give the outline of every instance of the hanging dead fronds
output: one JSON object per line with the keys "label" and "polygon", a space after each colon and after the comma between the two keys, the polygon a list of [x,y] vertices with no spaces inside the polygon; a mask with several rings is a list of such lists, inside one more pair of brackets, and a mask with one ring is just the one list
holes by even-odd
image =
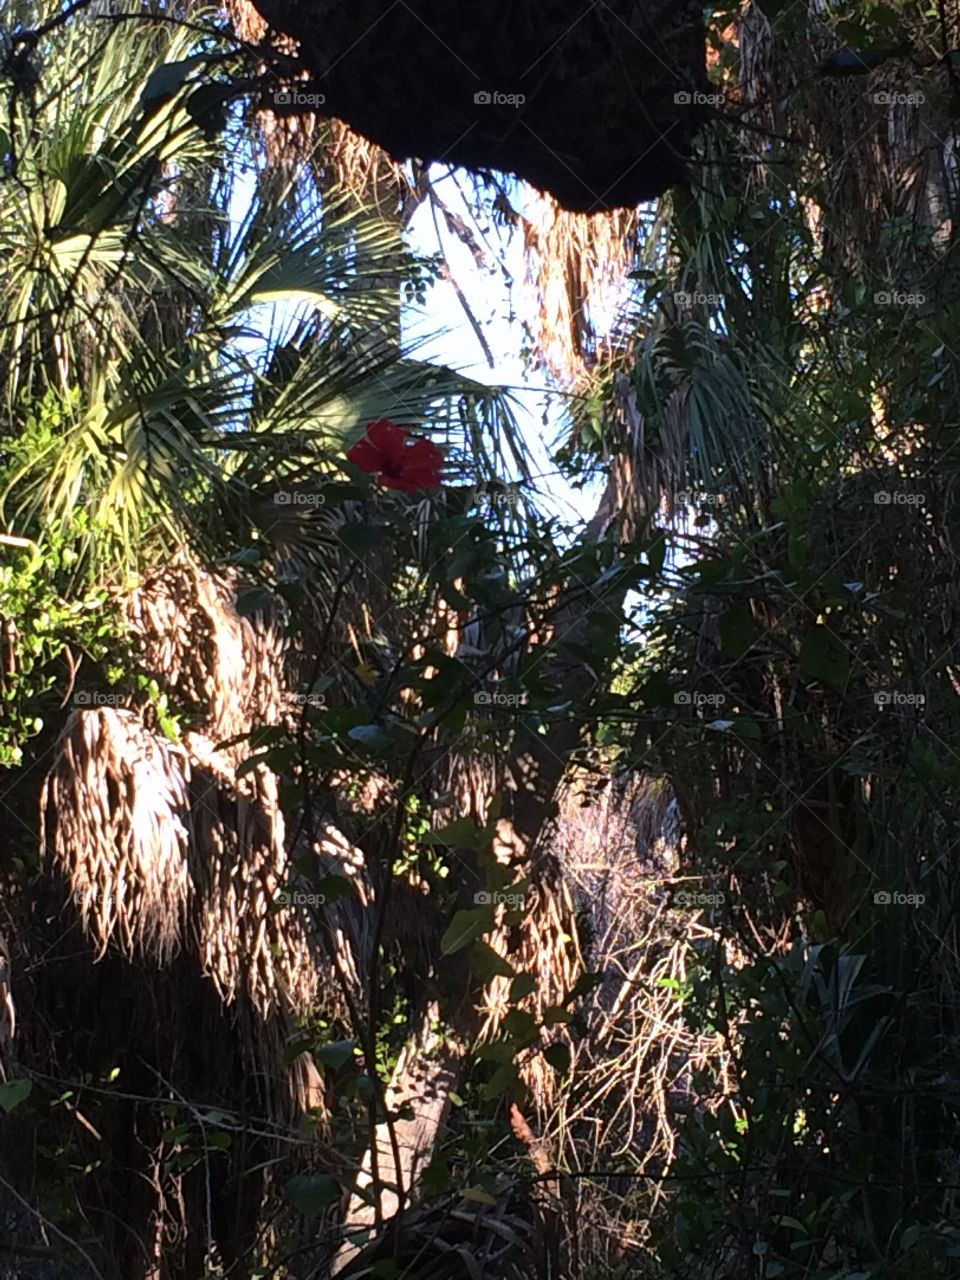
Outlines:
{"label": "hanging dead fronds", "polygon": [[61,738],[59,750],[41,797],[41,840],[68,881],[86,933],[95,941],[99,959],[114,940],[125,955],[146,957],[161,965],[167,963],[181,947],[183,918],[191,892],[186,856],[189,827],[189,765],[183,750],[147,729],[135,712],[113,708],[73,711]]}
{"label": "hanging dead fronds", "polygon": [[568,890],[581,913],[586,968],[599,973],[602,982],[581,1011],[588,1030],[572,1044],[571,1086],[560,1092],[541,1128],[548,1146],[580,1169],[616,1165],[627,1175],[621,1185],[610,1178],[594,1185],[587,1178],[576,1183],[578,1233],[583,1253],[638,1275],[647,1224],[637,1223],[635,1174],[652,1175],[653,1205],[660,1194],[657,1176],[667,1171],[677,1152],[676,1113],[694,1106],[693,1073],[708,1066],[722,1077],[726,1064],[719,1039],[691,1033],[674,991],[685,983],[694,947],[714,935],[700,913],[672,910],[670,886],[676,875],[683,842],[670,789],[657,779],[628,777],[614,781],[598,794],[585,794],[575,779],[565,790],[555,842]]}
{"label": "hanging dead fronds", "polygon": [[253,45],[258,45],[264,40],[268,31],[268,25],[266,21],[248,0],[227,0],[226,10],[235,31],[239,38],[246,43]]}
{"label": "hanging dead fronds", "polygon": [[128,598],[124,612],[137,639],[144,667],[156,674],[163,687],[194,713],[194,723],[215,741],[224,741],[247,731],[253,724],[278,722],[286,705],[284,695],[286,651],[280,602],[253,618],[238,615],[236,608],[238,581],[204,572],[180,562],[150,575]]}
{"label": "hanging dead fronds", "polygon": [[635,210],[621,209],[593,215],[564,211],[551,196],[538,193],[532,201],[530,216],[521,219],[527,268],[527,284],[532,296],[530,310],[535,317],[536,348],[539,360],[563,385],[572,386],[596,358],[598,343],[609,329],[620,300],[626,274],[633,259],[639,216]]}
{"label": "hanging dead fronds", "polygon": [[195,728],[174,744],[150,727],[141,711],[98,708],[74,712],[68,722],[42,796],[43,841],[69,885],[86,933],[93,939],[100,959],[112,945],[123,955],[163,966],[180,950],[193,955],[225,1007],[236,1011],[249,1070],[269,1082],[289,1079],[289,1096],[267,1098],[271,1116],[318,1106],[323,1099],[319,1075],[304,1057],[287,1069],[283,1054],[296,1020],[332,992],[324,991],[304,916],[284,895],[292,874],[276,776],[264,769],[237,777],[237,768],[248,747],[218,745],[263,722],[276,723],[283,713],[286,651],[278,614],[264,609],[254,621],[236,614],[236,584],[180,563],[150,576],[125,603],[144,662],[161,678],[175,707],[189,706]]}
{"label": "hanging dead fronds", "polygon": [[[505,902],[497,906],[498,925],[487,937],[487,942],[509,965],[515,974],[530,975],[536,982],[535,990],[522,1005],[542,1024],[545,1010],[562,1004],[583,973],[585,966],[579,946],[575,904],[555,865],[545,874],[544,859],[540,859],[540,865],[522,902],[524,917],[519,926],[505,926],[502,918],[515,903],[507,889],[504,893]],[[542,1050],[558,1040],[566,1041],[566,1034],[561,1026],[554,1025],[541,1043],[521,1061],[521,1075],[541,1112],[554,1104],[557,1090],[557,1074],[544,1060]],[[484,987],[479,1001],[480,1041],[493,1040],[499,1033],[503,1020],[518,1004],[510,999],[512,977],[495,976]]]}
{"label": "hanging dead fronds", "polygon": [[[284,173],[305,165],[324,189],[334,188],[345,193],[359,204],[374,208],[383,216],[394,215],[411,191],[405,166],[392,159],[377,145],[353,130],[343,120],[310,112],[291,112],[262,109],[255,114],[268,169]],[[295,59],[299,48],[297,41],[271,28],[258,11],[246,0],[228,0],[227,10],[237,36],[254,49],[262,49],[268,61],[276,54]],[[309,78],[309,73],[301,69],[290,82],[292,86]],[[287,84],[277,76],[277,90],[282,91]]]}
{"label": "hanging dead fronds", "polygon": [[211,979],[224,1005],[232,1005],[243,995],[263,1020],[279,1013],[305,1012],[316,998],[318,981],[301,914],[285,905],[290,898],[284,887],[291,873],[275,774],[259,769],[238,780],[209,740],[191,733],[186,739],[190,755],[189,806],[190,823],[189,864],[195,899],[191,919],[203,972]]}

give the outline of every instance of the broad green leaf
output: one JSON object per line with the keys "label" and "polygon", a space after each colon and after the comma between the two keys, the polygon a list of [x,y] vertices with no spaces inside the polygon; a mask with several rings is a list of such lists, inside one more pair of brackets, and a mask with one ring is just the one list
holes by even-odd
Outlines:
{"label": "broad green leaf", "polygon": [[382,726],[375,724],[356,725],[349,730],[347,736],[354,742],[359,744],[366,750],[374,753],[383,751],[391,745],[391,736]]}
{"label": "broad green leaf", "polygon": [[24,1078],[19,1078],[0,1083],[0,1109],[9,1114],[29,1096],[32,1090],[32,1081]]}
{"label": "broad green leaf", "polygon": [[802,671],[817,680],[834,688],[843,688],[850,673],[850,656],[844,645],[827,626],[818,625],[809,629],[802,639],[798,661]]}
{"label": "broad green leaf", "polygon": [[497,951],[486,942],[480,940],[475,942],[471,952],[471,968],[474,975],[482,984],[488,982],[495,977],[504,977],[509,978],[514,976],[515,970]]}
{"label": "broad green leaf", "polygon": [[349,1061],[353,1059],[357,1042],[347,1040],[331,1043],[314,1050],[312,1055],[319,1064],[335,1069],[339,1069]]}
{"label": "broad green leaf", "polygon": [[273,608],[276,602],[272,593],[264,588],[252,588],[239,593],[236,602],[236,612],[241,617],[250,617],[260,613],[267,612]]}
{"label": "broad green leaf", "polygon": [[340,1183],[329,1174],[296,1174],[288,1180],[284,1189],[286,1199],[298,1212],[308,1217],[315,1216],[338,1201],[344,1193]]}
{"label": "broad green leaf", "polygon": [[455,913],[441,940],[441,954],[451,955],[459,951],[477,939],[493,926],[493,909],[489,906],[484,906],[477,909],[459,910]]}
{"label": "broad green leaf", "polygon": [[537,982],[533,975],[525,972],[517,976],[511,984],[509,997],[511,1002],[517,1002],[526,998],[537,989]]}
{"label": "broad green leaf", "polygon": [[141,103],[146,107],[152,107],[158,103],[175,96],[184,84],[192,70],[206,61],[205,56],[198,55],[175,61],[166,63],[156,68],[149,76],[141,94]]}
{"label": "broad green leaf", "polygon": [[484,1100],[492,1100],[513,1089],[519,1078],[518,1070],[513,1063],[506,1063],[498,1067],[489,1081],[480,1092]]}
{"label": "broad green leaf", "polygon": [[719,617],[718,626],[720,647],[733,657],[740,658],[749,650],[755,639],[754,621],[749,607],[746,603],[741,603],[728,610]]}
{"label": "broad green leaf", "polygon": [[560,1040],[544,1048],[543,1055],[544,1059],[559,1073],[564,1075],[569,1074],[571,1063],[571,1056],[569,1046]]}
{"label": "broad green leaf", "polygon": [[494,1207],[497,1202],[495,1198],[481,1186],[475,1185],[464,1190],[462,1194],[464,1199],[470,1200],[484,1205]]}

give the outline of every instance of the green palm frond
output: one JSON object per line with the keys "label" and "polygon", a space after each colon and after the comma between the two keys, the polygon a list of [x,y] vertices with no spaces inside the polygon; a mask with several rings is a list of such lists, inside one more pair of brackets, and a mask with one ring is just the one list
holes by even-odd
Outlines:
{"label": "green palm frond", "polygon": [[401,289],[405,282],[419,288],[432,267],[407,251],[397,226],[335,191],[316,192],[304,178],[274,174],[260,181],[239,118],[216,132],[193,107],[194,95],[223,73],[228,53],[191,27],[79,19],[51,32],[38,50],[43,70],[35,94],[1,99],[17,180],[0,188],[0,242],[7,252],[0,273],[0,385],[8,411],[8,436],[22,434],[31,415],[58,423],[58,431],[35,431],[7,475],[2,518],[24,532],[66,527],[79,509],[86,513],[84,551],[93,559],[131,556],[156,536],[172,546],[195,538],[241,537],[246,511],[262,492],[294,475],[329,471],[374,419],[388,417],[433,435],[446,446],[450,468],[472,480],[528,474],[526,450],[507,394],[418,359],[398,346]]}

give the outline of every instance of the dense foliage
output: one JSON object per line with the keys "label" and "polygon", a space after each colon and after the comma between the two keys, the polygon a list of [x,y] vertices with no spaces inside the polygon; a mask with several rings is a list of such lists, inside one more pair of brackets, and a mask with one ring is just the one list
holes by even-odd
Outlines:
{"label": "dense foliage", "polygon": [[598,475],[605,487],[595,519],[572,529],[545,515],[509,398],[403,348],[401,300],[415,307],[443,267],[409,252],[398,212],[333,179],[324,135],[283,137],[264,107],[264,65],[202,6],[170,22],[50,6],[5,33],[0,206],[0,497],[0,758],[10,771],[0,830],[0,1274],[120,1277],[329,1276],[442,1275],[890,1280],[953,1274],[960,1256],[957,1003],[958,609],[952,515],[958,463],[956,180],[951,150],[955,137],[954,18],[910,4],[823,11],[769,3],[710,11],[711,65],[723,118],[702,137],[690,183],[665,197],[634,243],[634,288],[615,337],[574,392],[556,460],[576,485]]}

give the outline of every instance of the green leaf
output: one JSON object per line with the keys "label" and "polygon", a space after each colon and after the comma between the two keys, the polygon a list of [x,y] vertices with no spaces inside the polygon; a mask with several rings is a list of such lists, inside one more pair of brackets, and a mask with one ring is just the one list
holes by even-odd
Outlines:
{"label": "green leaf", "polygon": [[343,525],[338,531],[337,537],[347,549],[358,556],[362,556],[382,544],[384,537],[384,530],[372,524],[360,523],[349,523]]}
{"label": "green leaf", "polygon": [[666,708],[673,707],[675,690],[665,675],[660,672],[655,672],[648,677],[640,687],[638,691],[638,697],[645,706]]}
{"label": "green leaf", "polygon": [[328,1044],[313,1051],[313,1056],[319,1064],[338,1070],[353,1058],[356,1042],[348,1040]]}
{"label": "green leaf", "polygon": [[802,639],[798,661],[801,670],[818,681],[838,689],[843,687],[849,675],[850,661],[848,652],[833,632],[825,626],[818,625],[809,629]]}
{"label": "green leaf", "polygon": [[762,735],[760,726],[754,720],[747,717],[737,717],[734,722],[734,731],[742,738],[749,740],[760,740]]}
{"label": "green leaf", "polygon": [[516,1067],[512,1062],[504,1064],[497,1068],[490,1080],[481,1091],[481,1095],[484,1100],[488,1101],[498,1097],[512,1089],[520,1078]]}
{"label": "green leaf", "polygon": [[569,1046],[559,1041],[547,1046],[543,1052],[543,1057],[557,1072],[564,1075],[569,1074],[571,1063],[571,1056]]}
{"label": "green leaf", "polygon": [[489,843],[489,835],[469,817],[463,817],[427,835],[428,842],[439,844],[449,847],[460,847],[468,849],[477,849]]}
{"label": "green leaf", "polygon": [[496,1040],[480,1046],[477,1052],[478,1059],[499,1064],[513,1064],[516,1054],[516,1046],[512,1043],[502,1040]]}
{"label": "green leaf", "polygon": [[457,910],[441,940],[441,954],[452,955],[464,948],[493,926],[493,911],[490,906],[469,910]]}
{"label": "green leaf", "polygon": [[547,1026],[570,1023],[573,1019],[574,1015],[560,1006],[550,1006],[544,1010],[542,1015],[544,1027]]}
{"label": "green leaf", "polygon": [[503,1034],[519,1047],[525,1047],[533,1042],[537,1037],[537,1024],[535,1019],[529,1011],[514,1008],[507,1013],[502,1022]]}
{"label": "green leaf", "polygon": [[298,1212],[308,1217],[315,1216],[324,1209],[334,1204],[341,1198],[343,1191],[338,1181],[328,1174],[300,1174],[292,1176],[287,1182],[284,1190],[286,1199]]}
{"label": "green leaf", "polygon": [[258,547],[252,546],[241,549],[226,556],[224,560],[228,563],[247,565],[259,564],[263,558],[262,550]]}
{"label": "green leaf", "polygon": [[350,900],[356,897],[354,882],[348,877],[331,874],[322,878],[318,884],[318,890],[323,896],[327,904],[344,899]]}
{"label": "green leaf", "polygon": [[9,1114],[29,1096],[32,1090],[32,1080],[23,1078],[8,1081],[0,1084],[0,1109]]}
{"label": "green leaf", "polygon": [[275,604],[274,598],[270,592],[263,588],[253,588],[242,592],[238,594],[235,607],[237,615],[244,618],[269,611]]}
{"label": "green leaf", "polygon": [[530,974],[524,973],[518,975],[511,984],[509,998],[511,1002],[517,1002],[531,995],[537,988],[537,980]]}
{"label": "green leaf", "polygon": [[806,1233],[808,1229],[804,1224],[792,1216],[786,1215],[782,1215],[777,1217],[777,1222],[779,1226],[785,1226],[791,1229]]}
{"label": "green leaf", "polygon": [[579,999],[588,994],[603,983],[603,973],[596,971],[588,971],[581,976],[571,990],[564,1003],[568,1004],[572,1001]]}
{"label": "green leaf", "polygon": [[445,1161],[435,1159],[423,1170],[420,1179],[421,1189],[428,1195],[442,1195],[451,1190],[453,1184],[449,1167]]}
{"label": "green leaf", "polygon": [[186,110],[192,120],[202,131],[208,139],[212,139],[227,126],[227,117],[226,105],[236,92],[229,83],[202,84],[190,93],[185,103]]}
{"label": "green leaf", "polygon": [[167,63],[155,68],[148,78],[141,94],[141,106],[151,107],[175,96],[187,80],[191,70],[205,62],[206,58],[202,54]]}
{"label": "green leaf", "polygon": [[353,741],[360,744],[364,749],[374,753],[383,751],[390,745],[391,741],[390,735],[382,726],[374,724],[364,724],[355,726],[349,730],[347,736]]}
{"label": "green leaf", "polygon": [[286,1045],[283,1051],[284,1061],[288,1066],[304,1053],[311,1051],[313,1044],[313,1039],[309,1036],[301,1036]]}
{"label": "green leaf", "polygon": [[755,637],[753,617],[748,604],[738,604],[719,617],[718,627],[720,647],[733,657],[740,658],[750,649]]}
{"label": "green leaf", "polygon": [[495,1206],[497,1202],[495,1198],[481,1186],[475,1185],[464,1190],[462,1194],[464,1198],[488,1206]]}
{"label": "green leaf", "polygon": [[475,943],[471,952],[471,968],[474,975],[480,983],[488,982],[495,977],[514,977],[515,971],[512,966],[492,947],[487,943],[481,940]]}

